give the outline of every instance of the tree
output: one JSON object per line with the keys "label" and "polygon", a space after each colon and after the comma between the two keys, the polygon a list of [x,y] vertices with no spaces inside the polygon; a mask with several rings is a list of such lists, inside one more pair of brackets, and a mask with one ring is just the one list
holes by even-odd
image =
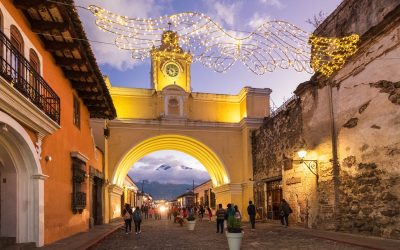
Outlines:
{"label": "tree", "polygon": [[328,14],[322,11],[321,10],[318,14],[314,14],[313,18],[309,18],[305,21],[308,23],[314,26],[314,28],[316,28],[327,18]]}

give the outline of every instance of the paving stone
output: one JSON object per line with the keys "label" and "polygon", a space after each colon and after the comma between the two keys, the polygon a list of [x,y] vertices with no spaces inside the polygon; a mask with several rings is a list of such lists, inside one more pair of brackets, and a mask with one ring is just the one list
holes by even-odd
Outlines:
{"label": "paving stone", "polygon": [[[182,227],[168,220],[153,220],[149,219],[142,222],[142,234],[138,235],[134,233],[126,234],[124,228],[121,228],[114,233],[110,235],[91,249],[103,250],[124,249],[217,249],[221,250],[229,248],[225,234],[216,233],[216,226],[215,222],[210,223],[206,221],[201,222],[197,221],[196,226],[194,231],[188,231],[186,224]],[[338,249],[364,249],[364,248],[344,243],[341,243],[330,240],[317,238],[303,233],[303,230],[295,230],[265,223],[257,224],[257,231],[251,232],[247,224],[244,225],[244,235],[242,243],[242,249]]]}

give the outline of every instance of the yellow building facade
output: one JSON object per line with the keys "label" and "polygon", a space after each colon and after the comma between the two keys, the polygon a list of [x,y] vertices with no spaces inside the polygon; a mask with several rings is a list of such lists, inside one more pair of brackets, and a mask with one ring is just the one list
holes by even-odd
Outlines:
{"label": "yellow building facade", "polygon": [[236,95],[201,93],[191,92],[190,69],[192,59],[191,55],[183,51],[179,46],[177,33],[168,31],[163,34],[162,43],[159,47],[152,50],[151,77],[151,89],[147,89],[112,87],[109,82],[110,91],[117,113],[117,119],[109,121],[105,124],[110,135],[105,143],[106,153],[107,177],[112,185],[109,187],[108,206],[109,220],[120,216],[118,211],[124,178],[134,163],[147,154],[161,150],[176,150],[190,155],[199,160],[208,171],[216,197],[216,202],[225,205],[229,203],[237,204],[243,210],[253,197],[251,145],[251,132],[260,126],[264,117],[269,115],[269,101],[270,89],[260,89],[245,87]]}

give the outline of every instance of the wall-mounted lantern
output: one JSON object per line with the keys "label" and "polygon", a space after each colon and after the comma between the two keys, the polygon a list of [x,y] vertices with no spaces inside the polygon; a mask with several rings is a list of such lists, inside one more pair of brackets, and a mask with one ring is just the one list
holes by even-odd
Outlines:
{"label": "wall-mounted lantern", "polygon": [[302,149],[297,152],[297,153],[300,159],[301,160],[293,160],[293,162],[297,162],[301,164],[304,164],[310,171],[312,173],[316,176],[318,183],[318,165],[317,160],[305,160],[304,158],[306,157],[307,153],[308,152],[304,149]]}

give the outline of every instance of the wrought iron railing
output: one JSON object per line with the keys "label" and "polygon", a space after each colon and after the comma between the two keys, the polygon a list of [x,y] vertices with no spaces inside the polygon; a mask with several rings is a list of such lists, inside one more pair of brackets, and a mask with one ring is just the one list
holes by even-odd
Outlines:
{"label": "wrought iron railing", "polygon": [[5,79],[17,90],[28,99],[37,107],[45,113],[49,117],[60,125],[60,99],[58,96],[46,82],[32,66],[29,62],[12,44],[10,40],[4,33],[0,31],[0,75]]}
{"label": "wrought iron railing", "polygon": [[270,118],[272,118],[276,116],[276,115],[282,111],[287,109],[288,104],[292,101],[298,99],[299,97],[295,95],[293,95],[293,96],[286,100],[281,106],[274,110],[271,109]]}

